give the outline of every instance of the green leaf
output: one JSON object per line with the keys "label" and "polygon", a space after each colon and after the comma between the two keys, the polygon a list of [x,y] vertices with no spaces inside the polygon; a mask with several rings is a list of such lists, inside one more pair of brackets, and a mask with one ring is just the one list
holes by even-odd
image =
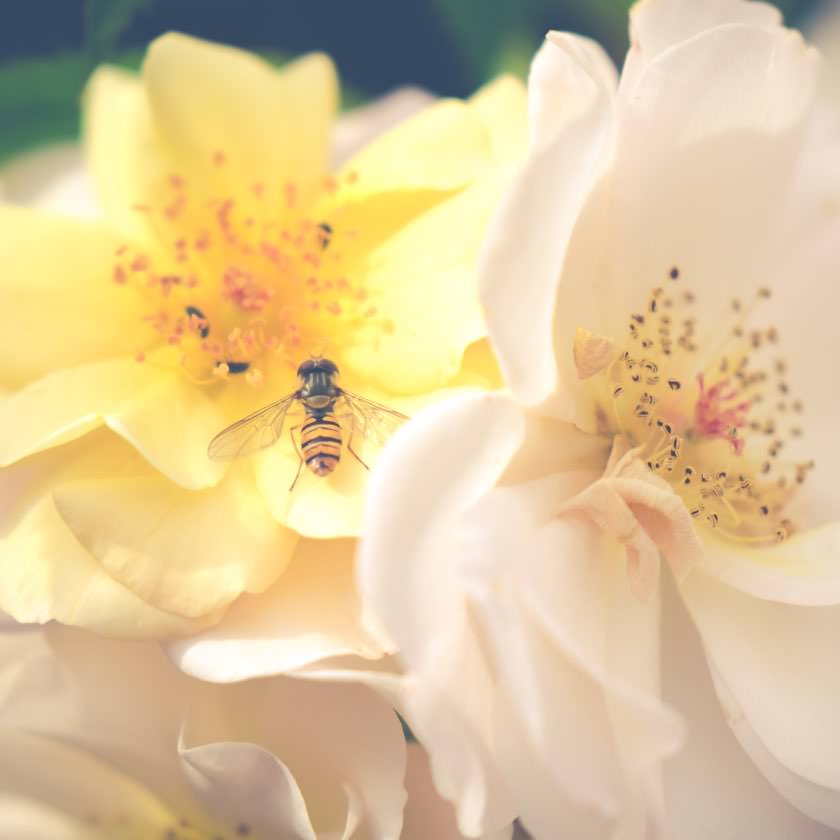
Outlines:
{"label": "green leaf", "polygon": [[111,58],[114,52],[119,38],[129,26],[137,13],[150,7],[156,0],[85,0],[85,40],[88,59],[91,69],[101,62]]}

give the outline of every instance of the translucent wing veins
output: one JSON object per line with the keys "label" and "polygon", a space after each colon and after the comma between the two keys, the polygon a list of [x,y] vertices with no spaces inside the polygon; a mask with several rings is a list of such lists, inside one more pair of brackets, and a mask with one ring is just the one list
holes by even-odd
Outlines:
{"label": "translucent wing veins", "polygon": [[299,391],[295,391],[256,411],[226,428],[213,438],[208,447],[208,456],[214,460],[231,460],[265,448],[276,442],[281,436],[286,415],[289,409],[299,397]]}

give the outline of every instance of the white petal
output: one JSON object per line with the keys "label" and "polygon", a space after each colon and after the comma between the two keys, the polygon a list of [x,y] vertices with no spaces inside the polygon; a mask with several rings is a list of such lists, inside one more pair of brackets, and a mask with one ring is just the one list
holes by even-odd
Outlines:
{"label": "white petal", "polygon": [[[772,757],[792,774],[800,776],[805,782],[826,789],[825,805],[833,810],[832,823],[840,827],[840,723],[840,663],[835,645],[840,629],[840,607],[801,607],[755,598],[719,582],[698,570],[685,580],[680,590],[698,627],[710,663],[725,690],[730,707],[741,711],[747,724]],[[732,724],[740,728],[737,717]]]}
{"label": "white petal", "polygon": [[[747,837],[760,837],[764,840],[827,840],[836,836],[835,830],[815,822],[787,803],[760,774],[742,747],[747,745],[740,735],[738,743],[725,719],[713,687],[697,632],[673,585],[668,585],[664,593],[663,630],[663,696],[685,714],[688,726],[688,740],[684,749],[668,762],[665,778],[669,836],[675,840],[742,840]],[[767,777],[781,791],[783,782],[775,782],[771,763],[762,763]],[[796,786],[801,789],[809,784],[799,777]],[[753,759],[759,763],[750,743],[748,748]],[[792,803],[800,804],[794,796],[788,795]],[[792,783],[793,774],[783,771]]]}
{"label": "white petal", "polygon": [[96,219],[100,214],[93,192],[93,186],[84,161],[81,148],[77,144],[63,143],[49,146],[16,157],[0,170],[0,196],[4,202],[26,205],[54,212],[83,218]]}
{"label": "white petal", "polygon": [[371,480],[364,540],[359,551],[359,581],[363,594],[394,637],[412,671],[413,685],[407,689],[408,721],[431,750],[434,781],[445,797],[456,802],[460,830],[467,835],[502,830],[515,815],[488,750],[491,731],[486,702],[492,689],[480,649],[468,627],[453,563],[452,528],[460,514],[494,483],[523,439],[524,419],[512,401],[502,395],[468,395],[427,410],[402,429],[387,448]]}
{"label": "white petal", "polygon": [[[566,417],[589,429],[595,427],[590,388],[581,389],[573,362],[573,339],[578,326],[611,337],[627,336],[627,318],[645,306],[650,290],[664,284],[691,290],[695,297],[691,315],[697,319],[698,366],[720,346],[721,321],[733,296],[743,295],[750,300],[771,275],[778,256],[766,243],[781,235],[787,223],[786,202],[799,157],[806,111],[813,99],[817,59],[795,32],[729,24],[706,31],[668,50],[647,68],[632,99],[622,102],[615,160],[609,177],[585,208],[571,242],[556,305],[556,351],[562,380],[579,395],[578,414]],[[678,285],[668,278],[673,267],[679,270]]]}
{"label": "white petal", "polygon": [[[442,620],[446,620],[453,600],[459,597],[448,570],[448,525],[495,482],[522,441],[525,421],[515,404],[504,395],[468,395],[427,409],[400,430],[387,447],[371,479],[366,506],[365,539],[359,547],[358,578],[363,595],[373,605],[387,629],[400,628],[399,644],[405,657],[421,656]],[[434,604],[426,603],[434,592]]]}
{"label": "white petal", "polygon": [[382,647],[364,630],[361,609],[354,582],[354,540],[304,540],[300,542],[290,565],[269,589],[257,595],[244,595],[233,603],[222,621],[206,632],[166,643],[165,649],[180,668],[193,676],[214,682],[232,682],[287,672],[326,658],[351,654],[371,658],[383,655]]}
{"label": "white petal", "polygon": [[[427,755],[419,744],[409,743],[407,749],[406,787],[408,798],[404,814],[404,825],[400,840],[461,840],[464,836],[457,827],[454,809],[451,804],[442,799],[434,787]],[[498,833],[482,835],[481,840],[509,840],[511,833],[509,828]]]}
{"label": "white petal", "polygon": [[533,146],[524,168],[504,198],[489,228],[479,267],[482,300],[485,307],[489,334],[507,382],[519,400],[529,404],[542,401],[555,385],[551,335],[551,317],[557,283],[572,230],[581,207],[604,166],[610,150],[615,73],[602,49],[587,39],[557,34],[545,43],[535,57],[529,80],[529,104]]}
{"label": "white petal", "polygon": [[688,0],[641,0],[630,9],[631,48],[622,72],[622,87],[632,90],[635,81],[648,65],[666,50],[708,29],[730,23],[740,23],[769,28],[781,26],[782,16],[778,9],[766,3],[735,0],[705,0],[699,3]]}
{"label": "white petal", "polygon": [[432,94],[420,88],[405,86],[396,89],[366,104],[343,113],[338,119],[333,136],[332,163],[335,168],[340,166],[376,137],[434,102],[437,98]]}
{"label": "white petal", "polygon": [[817,528],[797,532],[784,542],[756,549],[745,548],[727,540],[706,539],[702,568],[723,583],[755,597],[781,603],[815,607],[840,604],[840,522]]}
{"label": "white petal", "polygon": [[273,754],[255,744],[235,743],[215,743],[189,748],[179,743],[179,750],[186,774],[207,809],[241,835],[251,834],[286,837],[290,840],[315,840],[316,836],[311,824],[303,797],[291,773]]}
{"label": "white petal", "polygon": [[[274,807],[273,793],[255,782],[269,774],[280,784],[280,794],[296,807],[295,826],[305,825],[303,806],[290,784],[286,771],[291,773],[307,807],[312,826],[317,833],[342,832],[356,821],[366,826],[370,837],[398,840],[404,804],[405,741],[397,717],[389,706],[364,686],[280,677],[212,688],[213,695],[198,696],[189,708],[184,733],[184,745],[194,745],[203,751],[201,764],[212,771],[210,778],[202,772],[201,785],[211,784],[202,794],[215,799],[218,814],[234,826],[244,820],[265,826],[269,836],[277,836],[285,816]],[[249,807],[244,809],[245,797],[216,795],[236,776],[223,766],[234,756],[252,783]],[[187,759],[198,754],[188,751]]]}

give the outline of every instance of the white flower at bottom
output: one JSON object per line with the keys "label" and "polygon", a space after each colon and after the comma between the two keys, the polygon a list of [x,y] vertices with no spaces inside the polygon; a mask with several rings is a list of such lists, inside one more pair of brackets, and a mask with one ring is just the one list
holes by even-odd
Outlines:
{"label": "white flower at bottom", "polygon": [[[431,826],[440,840],[458,840],[451,806],[434,794],[421,748],[411,744],[408,756],[399,720],[387,704],[366,687],[314,679],[281,677],[223,686],[202,683],[179,672],[156,644],[105,640],[86,632],[53,624],[43,628],[4,629],[0,637],[0,836],[17,840],[134,840],[275,840],[362,840],[427,840]],[[410,804],[403,822],[406,796]]]}
{"label": "white flower at bottom", "polygon": [[[590,41],[553,33],[534,61],[529,86],[533,138],[529,158],[492,224],[480,269],[490,334],[512,394],[464,398],[426,413],[394,440],[371,489],[359,581],[374,611],[400,648],[405,670],[405,715],[431,755],[437,787],[456,803],[463,832],[476,835],[519,815],[536,840],[608,838],[829,838],[840,828],[840,670],[835,650],[840,602],[836,433],[840,407],[829,377],[838,342],[829,316],[838,309],[839,186],[826,167],[829,123],[813,110],[816,57],[767,4],[728,1],[646,0],[632,12],[632,46],[619,83],[601,51]],[[660,557],[669,565],[679,589],[660,573]]]}

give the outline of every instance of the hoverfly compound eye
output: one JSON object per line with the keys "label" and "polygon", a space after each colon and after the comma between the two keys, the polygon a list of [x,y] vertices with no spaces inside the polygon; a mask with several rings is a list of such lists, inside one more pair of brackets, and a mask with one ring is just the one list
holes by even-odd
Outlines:
{"label": "hoverfly compound eye", "polygon": [[298,368],[297,373],[298,377],[302,378],[312,372],[316,365],[316,361],[309,359],[311,360],[304,361]]}
{"label": "hoverfly compound eye", "polygon": [[339,372],[336,364],[330,360],[326,359],[322,359],[319,365],[319,367],[329,374],[336,374]]}

